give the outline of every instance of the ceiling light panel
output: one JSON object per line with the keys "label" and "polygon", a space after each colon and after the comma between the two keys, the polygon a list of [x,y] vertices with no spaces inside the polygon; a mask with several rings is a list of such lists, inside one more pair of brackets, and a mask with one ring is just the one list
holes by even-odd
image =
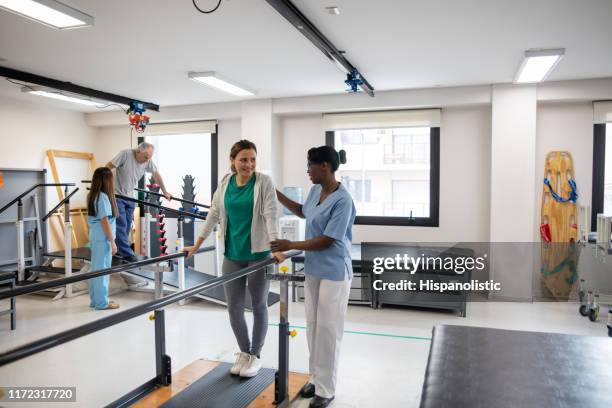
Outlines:
{"label": "ceiling light panel", "polygon": [[242,97],[249,96],[254,96],[256,92],[236,83],[236,82],[220,76],[215,71],[209,71],[207,72],[190,72],[188,75],[189,78],[200,83],[220,90],[233,95]]}
{"label": "ceiling light panel", "polygon": [[56,90],[51,90],[35,87],[27,86],[22,87],[22,92],[31,94],[50,98],[67,102],[75,103],[88,106],[102,107],[106,105],[104,103],[81,97],[69,95]]}
{"label": "ceiling light panel", "polygon": [[51,27],[59,29],[68,29],[92,26],[94,22],[94,18],[80,11],[54,0],[0,0],[0,8]]}
{"label": "ceiling light panel", "polygon": [[524,58],[515,79],[514,83],[536,83],[545,80],[563,56],[566,50],[562,49],[551,49],[549,50],[529,50],[525,52]]}

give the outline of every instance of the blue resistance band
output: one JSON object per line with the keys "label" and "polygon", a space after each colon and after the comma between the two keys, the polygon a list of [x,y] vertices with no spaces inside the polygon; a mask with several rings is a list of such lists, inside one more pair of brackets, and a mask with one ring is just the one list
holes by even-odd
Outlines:
{"label": "blue resistance band", "polygon": [[549,179],[545,177],[544,183],[549,189],[552,196],[556,201],[561,202],[576,202],[578,197],[576,190],[576,182],[572,179],[568,179],[568,183],[571,189],[570,195],[568,198],[564,198],[559,195],[554,191]]}

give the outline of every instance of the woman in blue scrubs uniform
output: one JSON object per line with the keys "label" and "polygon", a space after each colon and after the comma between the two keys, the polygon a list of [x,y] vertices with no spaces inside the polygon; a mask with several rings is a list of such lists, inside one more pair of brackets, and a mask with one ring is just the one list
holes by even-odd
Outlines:
{"label": "woman in blue scrubs uniform", "polygon": [[276,240],[271,243],[272,251],[284,251],[292,249],[305,250],[305,304],[307,324],[307,338],[310,355],[309,362],[310,381],[302,390],[303,397],[314,397],[310,403],[309,408],[322,408],[328,406],[335,397],[336,377],[351,281],[353,273],[350,251],[352,238],[352,228],[356,211],[351,195],[344,186],[335,179],[335,173],[341,163],[346,163],[345,151],[338,152],[330,146],[322,146],[308,150],[308,173],[313,185],[303,206],[277,191],[277,196],[280,202],[297,216],[306,219],[305,241]]}
{"label": "woman in blue scrubs uniform", "polygon": [[[113,175],[110,169],[106,167],[102,167],[95,170],[92,179],[91,188],[87,198],[88,208],[89,237],[91,253],[91,271],[111,268],[112,257],[117,251],[115,240],[115,220],[118,213],[114,194]],[[109,275],[99,277],[89,280],[90,307],[99,310],[120,308],[117,303],[110,302],[108,298],[109,284]]]}

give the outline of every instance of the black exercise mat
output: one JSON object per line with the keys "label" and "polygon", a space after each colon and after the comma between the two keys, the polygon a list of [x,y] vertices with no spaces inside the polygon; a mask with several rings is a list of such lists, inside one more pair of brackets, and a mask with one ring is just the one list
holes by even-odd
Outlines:
{"label": "black exercise mat", "polygon": [[561,407],[565,408],[612,407],[612,342],[609,338],[496,329],[477,327],[443,325],[434,327],[433,335],[421,398],[420,408],[468,408]]}
{"label": "black exercise mat", "polygon": [[[77,248],[73,248],[71,256],[73,260],[78,260],[91,261],[91,252],[89,247],[81,247]],[[53,258],[63,259],[65,255],[64,250],[60,251],[57,251],[46,253],[42,256]],[[127,262],[123,259],[114,255],[112,258],[112,266],[122,265]]]}
{"label": "black exercise mat", "polygon": [[[200,272],[194,270],[186,267],[185,270],[185,287],[190,288],[209,281],[215,278],[215,276]],[[226,300],[223,285],[200,292],[201,295],[226,304]],[[168,272],[164,273],[164,284],[177,288],[178,288],[178,273],[174,272]],[[154,272],[136,270],[128,272],[130,273],[147,279],[154,280],[155,276]],[[268,296],[268,306],[271,306],[280,301],[280,295],[276,293],[270,292]],[[247,309],[252,310],[252,303],[250,294],[247,288],[245,299],[245,306]]]}
{"label": "black exercise mat", "polygon": [[275,370],[266,368],[262,368],[256,376],[248,379],[237,376],[232,376],[230,372],[231,364],[222,362],[220,365],[202,377],[172,398],[160,407],[165,408],[242,408],[247,406],[266,388],[274,382]]}
{"label": "black exercise mat", "polygon": [[[72,259],[91,260],[91,253],[89,247],[81,247],[77,248],[71,248],[71,255]],[[64,258],[65,254],[64,250],[59,251],[55,251],[46,253],[42,256],[48,257],[57,258]]]}

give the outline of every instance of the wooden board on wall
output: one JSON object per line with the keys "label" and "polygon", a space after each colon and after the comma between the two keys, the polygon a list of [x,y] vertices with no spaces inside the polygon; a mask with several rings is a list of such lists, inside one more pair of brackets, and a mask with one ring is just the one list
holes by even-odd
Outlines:
{"label": "wooden board on wall", "polygon": [[[96,168],[96,161],[93,153],[85,152],[79,152],[48,149],[47,154],[53,178],[55,183],[75,183],[80,190],[71,200],[70,218],[72,226],[71,232],[72,236],[71,238],[73,247],[82,247],[88,243],[88,231],[86,201],[85,199],[87,192],[86,188],[81,184],[81,180],[89,180]],[[62,209],[60,209],[52,222],[52,248],[58,250],[63,248],[64,238]],[[64,199],[64,189],[61,187],[56,187],[59,202]],[[70,187],[68,191],[73,191]]]}
{"label": "wooden board on wall", "polygon": [[575,181],[573,161],[571,154],[566,151],[553,151],[548,153],[545,159],[544,176],[550,183],[550,187],[543,182],[543,189],[541,207],[541,231],[543,240],[541,248],[541,279],[544,298],[550,296],[558,300],[567,300],[577,287],[577,272],[576,268],[579,252],[578,244],[576,245],[578,233],[577,228],[577,214],[576,203],[572,201],[561,202],[554,198],[552,192],[554,192],[563,199],[568,199],[573,192],[570,181]]}

